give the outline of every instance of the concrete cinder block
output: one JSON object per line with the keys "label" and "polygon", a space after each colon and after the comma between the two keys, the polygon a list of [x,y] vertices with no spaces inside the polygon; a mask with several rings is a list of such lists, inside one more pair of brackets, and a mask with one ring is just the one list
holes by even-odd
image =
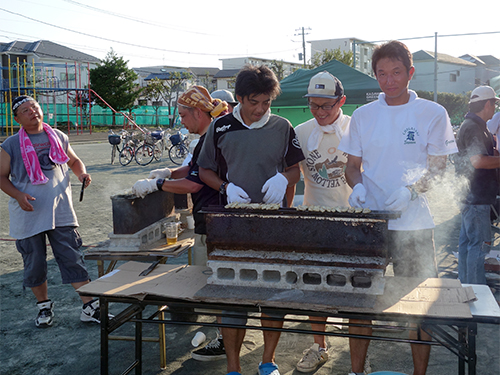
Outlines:
{"label": "concrete cinder block", "polygon": [[179,214],[175,214],[160,220],[133,234],[117,234],[111,233],[109,234],[110,242],[108,250],[110,251],[125,252],[134,252],[143,250],[145,251],[149,248],[151,244],[165,237],[163,230],[163,224],[167,222],[177,222],[181,219]]}
{"label": "concrete cinder block", "polygon": [[209,260],[206,265],[214,271],[207,281],[208,284],[283,289],[294,289],[320,291],[380,295],[384,292],[385,281],[383,277],[384,270],[378,269],[339,267],[328,267],[313,265],[297,265],[225,261],[215,260]]}

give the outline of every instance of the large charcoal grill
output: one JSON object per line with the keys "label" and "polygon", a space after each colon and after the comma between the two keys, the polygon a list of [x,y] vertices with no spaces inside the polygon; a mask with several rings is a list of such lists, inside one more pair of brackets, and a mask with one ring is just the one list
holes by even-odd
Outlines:
{"label": "large charcoal grill", "polygon": [[387,220],[399,217],[400,212],[384,211],[375,211],[368,213],[298,211],[294,208],[284,208],[277,210],[245,209],[228,209],[221,207],[203,208],[207,224],[208,266],[212,268],[213,274],[208,282],[214,284],[267,287],[291,289],[293,288],[331,290],[346,292],[381,294],[383,290],[383,274],[388,261],[386,244]]}

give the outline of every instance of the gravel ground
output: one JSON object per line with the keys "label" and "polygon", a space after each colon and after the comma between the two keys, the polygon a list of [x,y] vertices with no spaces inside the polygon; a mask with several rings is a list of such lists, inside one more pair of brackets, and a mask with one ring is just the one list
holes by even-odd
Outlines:
{"label": "gravel ground", "polygon": [[[61,285],[58,268],[51,254],[49,256],[49,295],[55,302],[55,323],[51,329],[36,329],[34,323],[36,312],[35,300],[30,290],[22,290],[22,260],[8,234],[7,196],[1,193],[0,201],[0,374],[75,375],[99,374],[100,346],[98,325],[81,324],[79,317],[81,304],[78,296],[69,285]],[[112,216],[110,196],[131,187],[137,179],[146,177],[150,170],[170,165],[170,161],[154,162],[145,168],[133,163],[125,167],[118,164],[110,165],[110,148],[105,135],[96,133],[90,135],[71,136],[72,145],[76,152],[85,163],[93,179],[92,185],[86,190],[83,202],[78,202],[78,193],[73,197],[85,249],[106,248],[108,234],[112,232]],[[209,362],[198,362],[190,359],[190,340],[199,328],[195,326],[167,327],[167,344],[168,368],[162,371],[159,367],[158,345],[154,343],[144,343],[144,359],[143,374],[225,374],[225,361]],[[432,192],[430,199],[436,223],[436,245],[441,277],[456,278],[456,263],[451,251],[456,251],[460,222],[460,217],[454,195],[455,181],[450,179]],[[407,344],[373,342],[368,352],[372,371],[389,370],[411,373],[412,366],[410,350]],[[500,374],[500,327],[480,324],[477,342],[478,374]],[[277,351],[277,360],[282,374],[298,374],[294,366],[302,355],[302,351],[312,343],[312,338],[296,334],[287,333],[282,335]],[[350,370],[348,339],[329,337],[330,360],[318,370],[315,374],[347,374]],[[248,331],[242,352],[243,374],[255,374],[263,351],[262,333],[258,331]],[[428,375],[453,374],[457,372],[457,358],[444,348],[435,346],[432,351]],[[112,374],[117,374],[124,370],[124,362],[129,363],[134,354],[132,343],[112,341],[110,347]],[[94,261],[87,261],[91,278],[97,278],[97,267]],[[154,336],[158,333],[156,326],[145,326],[147,336]],[[210,339],[216,335],[213,329],[200,328]],[[498,286],[498,275],[490,275],[491,287]],[[72,184],[75,192],[79,191],[79,181],[72,175]],[[185,254],[171,263],[188,263]],[[495,229],[495,245],[499,247],[500,239],[499,230]],[[132,333],[132,328],[124,326],[118,334]],[[119,307],[111,305],[111,313]],[[498,287],[495,297],[500,300]]]}

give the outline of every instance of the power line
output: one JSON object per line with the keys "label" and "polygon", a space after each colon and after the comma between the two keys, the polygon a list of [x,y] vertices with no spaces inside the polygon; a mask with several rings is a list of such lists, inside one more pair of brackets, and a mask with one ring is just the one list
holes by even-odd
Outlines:
{"label": "power line", "polygon": [[[85,36],[102,40],[134,47],[165,52],[182,54],[189,55],[214,56],[214,57],[233,56],[241,56],[241,54],[217,54],[211,53],[191,52],[171,50],[155,47],[140,45],[111,39],[82,32],[74,30],[64,27],[53,24],[43,21],[18,13],[2,8],[0,10],[5,12],[19,16],[30,20],[36,22],[49,26]],[[279,53],[292,51],[293,49],[288,50],[268,52],[252,53],[254,55],[263,55],[273,53]]]}
{"label": "power line", "polygon": [[182,31],[184,32],[208,36],[219,36],[219,35],[190,30],[185,28],[175,27],[166,26],[166,25],[137,18],[99,8],[95,7],[72,0],[62,0],[74,5],[86,8],[97,12],[116,17],[144,24],[158,27],[170,30]]}

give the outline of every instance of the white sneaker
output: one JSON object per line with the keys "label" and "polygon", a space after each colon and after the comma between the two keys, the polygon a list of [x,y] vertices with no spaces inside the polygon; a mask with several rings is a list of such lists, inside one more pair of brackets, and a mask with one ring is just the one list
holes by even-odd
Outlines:
{"label": "white sneaker", "polygon": [[80,320],[83,322],[91,322],[100,323],[100,311],[99,300],[95,299],[83,305],[81,313]]}
{"label": "white sneaker", "polygon": [[37,317],[35,321],[36,326],[40,328],[44,328],[52,326],[53,320],[54,315],[53,310],[54,303],[52,301],[48,300],[49,301],[41,302],[37,303],[39,310]]}
{"label": "white sneaker", "polygon": [[305,350],[303,358],[298,362],[296,367],[299,372],[310,372],[316,370],[317,368],[328,360],[328,354],[327,350],[320,350],[318,344],[314,343],[310,348]]}

